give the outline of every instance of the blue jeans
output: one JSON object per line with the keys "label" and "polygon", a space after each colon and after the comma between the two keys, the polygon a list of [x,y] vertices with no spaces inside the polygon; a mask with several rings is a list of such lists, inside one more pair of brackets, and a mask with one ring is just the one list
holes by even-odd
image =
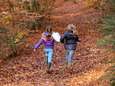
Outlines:
{"label": "blue jeans", "polygon": [[68,64],[71,64],[72,62],[72,61],[74,54],[75,50],[66,50],[66,59]]}
{"label": "blue jeans", "polygon": [[53,49],[47,48],[45,50],[44,48],[45,56],[47,61],[47,65],[49,63],[51,63],[53,56]]}

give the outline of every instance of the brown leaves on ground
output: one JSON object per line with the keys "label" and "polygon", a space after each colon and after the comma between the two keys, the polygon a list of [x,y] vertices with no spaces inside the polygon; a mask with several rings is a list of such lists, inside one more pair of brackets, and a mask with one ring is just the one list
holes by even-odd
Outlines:
{"label": "brown leaves on ground", "polygon": [[[105,73],[105,70],[111,65],[104,64],[103,61],[109,59],[110,57],[110,53],[104,49],[100,48],[96,46],[96,41],[100,36],[98,32],[96,31],[97,25],[101,16],[101,12],[91,8],[90,9],[85,7],[83,3],[84,2],[81,2],[77,4],[70,3],[70,5],[67,1],[67,3],[61,3],[61,6],[55,9],[53,13],[52,12],[52,17],[54,24],[58,30],[55,30],[60,32],[61,33],[64,31],[61,29],[69,23],[73,23],[78,25],[77,27],[81,41],[80,45],[79,43],[74,57],[74,61],[71,67],[66,67],[64,55],[65,55],[65,51],[63,47],[63,44],[56,44],[55,49],[55,54],[53,60],[52,70],[50,74],[49,75],[46,71],[47,67],[44,60],[44,55],[43,50],[42,48],[38,49],[37,53],[33,53],[32,47],[22,52],[21,51],[21,55],[9,60],[3,62],[0,67],[0,86],[100,86],[100,83],[95,82]],[[26,46],[32,45],[37,41],[40,36],[39,33],[28,38],[28,45]],[[101,82],[101,86],[107,86],[108,82],[107,82],[103,85]]]}

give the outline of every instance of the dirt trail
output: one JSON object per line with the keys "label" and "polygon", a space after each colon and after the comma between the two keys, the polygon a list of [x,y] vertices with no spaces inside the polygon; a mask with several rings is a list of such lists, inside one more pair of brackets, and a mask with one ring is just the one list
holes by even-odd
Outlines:
{"label": "dirt trail", "polygon": [[[63,45],[59,43],[55,47],[55,52],[53,64],[52,69],[53,70],[51,74],[49,74],[45,72],[46,68],[46,66],[44,63],[44,58],[43,54],[42,49],[39,49],[36,56],[33,52],[32,54],[32,49],[27,49],[26,51],[22,52],[22,55],[10,60],[11,61],[6,61],[0,68],[0,86],[90,86],[90,83],[97,80],[103,75],[105,71],[110,65],[102,64],[103,60],[107,59],[109,54],[105,49],[98,48],[96,45],[96,40],[98,39],[99,35],[99,34],[96,30],[97,25],[96,25],[99,21],[100,16],[101,18],[102,13],[92,8],[87,8],[82,1],[76,4],[70,3],[66,2],[68,3],[65,3],[61,4],[61,7],[57,7],[52,13],[52,17],[53,21],[57,27],[60,31],[61,32],[64,30],[60,29],[64,27],[69,23],[73,23],[78,25],[78,30],[81,41],[81,42],[78,46],[74,59],[74,63],[73,63],[72,67],[68,68],[65,67],[64,60],[64,49],[62,52],[62,49]],[[36,36],[38,35],[36,34],[31,38],[37,40]]]}

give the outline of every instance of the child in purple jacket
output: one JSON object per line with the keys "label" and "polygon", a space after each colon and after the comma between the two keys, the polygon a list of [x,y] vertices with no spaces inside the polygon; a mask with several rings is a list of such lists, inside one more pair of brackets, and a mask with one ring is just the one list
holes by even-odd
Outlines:
{"label": "child in purple jacket", "polygon": [[49,27],[45,30],[47,31],[43,33],[41,39],[36,43],[34,47],[34,51],[37,51],[35,50],[41,46],[39,45],[42,45],[43,44],[45,48],[44,49],[46,59],[48,67],[48,70],[50,70],[53,56],[53,54],[54,42],[55,42],[53,38],[52,37],[52,31],[51,27]]}

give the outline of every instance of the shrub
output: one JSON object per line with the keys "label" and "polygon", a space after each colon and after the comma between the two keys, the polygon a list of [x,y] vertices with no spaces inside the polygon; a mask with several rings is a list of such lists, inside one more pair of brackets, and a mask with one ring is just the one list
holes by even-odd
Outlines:
{"label": "shrub", "polygon": [[86,4],[88,7],[92,7],[98,9],[104,9],[104,10],[108,8],[106,6],[108,2],[108,0],[86,0]]}
{"label": "shrub", "polygon": [[0,27],[0,33],[5,33],[9,31],[4,27]]}
{"label": "shrub", "polygon": [[15,32],[11,33],[9,30],[8,32],[1,34],[0,35],[0,48],[1,46],[0,53],[0,57],[4,58],[9,57],[15,57],[19,52],[18,51],[20,50],[20,46],[23,45],[24,45],[25,41],[24,39],[25,35],[25,33],[23,32]]}
{"label": "shrub", "polygon": [[16,27],[22,29],[31,30],[29,31],[34,30],[35,31],[39,29],[43,28],[50,22],[48,18],[45,17],[47,16],[40,16],[42,17],[38,17],[32,20],[28,20],[20,21],[16,23]]}
{"label": "shrub", "polygon": [[12,15],[4,15],[2,18],[2,24],[7,25],[11,23],[12,21]]}
{"label": "shrub", "polygon": [[24,8],[25,10],[33,12],[36,12],[40,14],[44,14],[52,10],[53,8],[53,7],[55,0],[31,0],[29,1],[25,1],[23,2]]}
{"label": "shrub", "polygon": [[[108,0],[109,2],[110,4],[111,2],[111,7],[110,11],[102,20],[101,29],[100,30],[103,35],[103,37],[100,41],[99,39],[101,45],[108,46],[110,46],[108,47],[114,50],[115,50],[115,11],[114,13],[115,7],[115,0]],[[105,76],[108,77],[108,78],[110,81],[111,86],[115,86],[115,58],[113,57],[114,58],[109,60],[111,61],[107,63],[111,63],[113,65],[106,71],[109,72],[105,75],[103,79],[105,78]]]}
{"label": "shrub", "polygon": [[110,15],[110,16],[103,17],[105,18],[102,20],[101,29],[102,27],[101,32],[103,35],[103,39],[102,39],[99,41],[98,41],[100,45],[109,46],[111,46],[111,48],[115,49],[115,16]]}

